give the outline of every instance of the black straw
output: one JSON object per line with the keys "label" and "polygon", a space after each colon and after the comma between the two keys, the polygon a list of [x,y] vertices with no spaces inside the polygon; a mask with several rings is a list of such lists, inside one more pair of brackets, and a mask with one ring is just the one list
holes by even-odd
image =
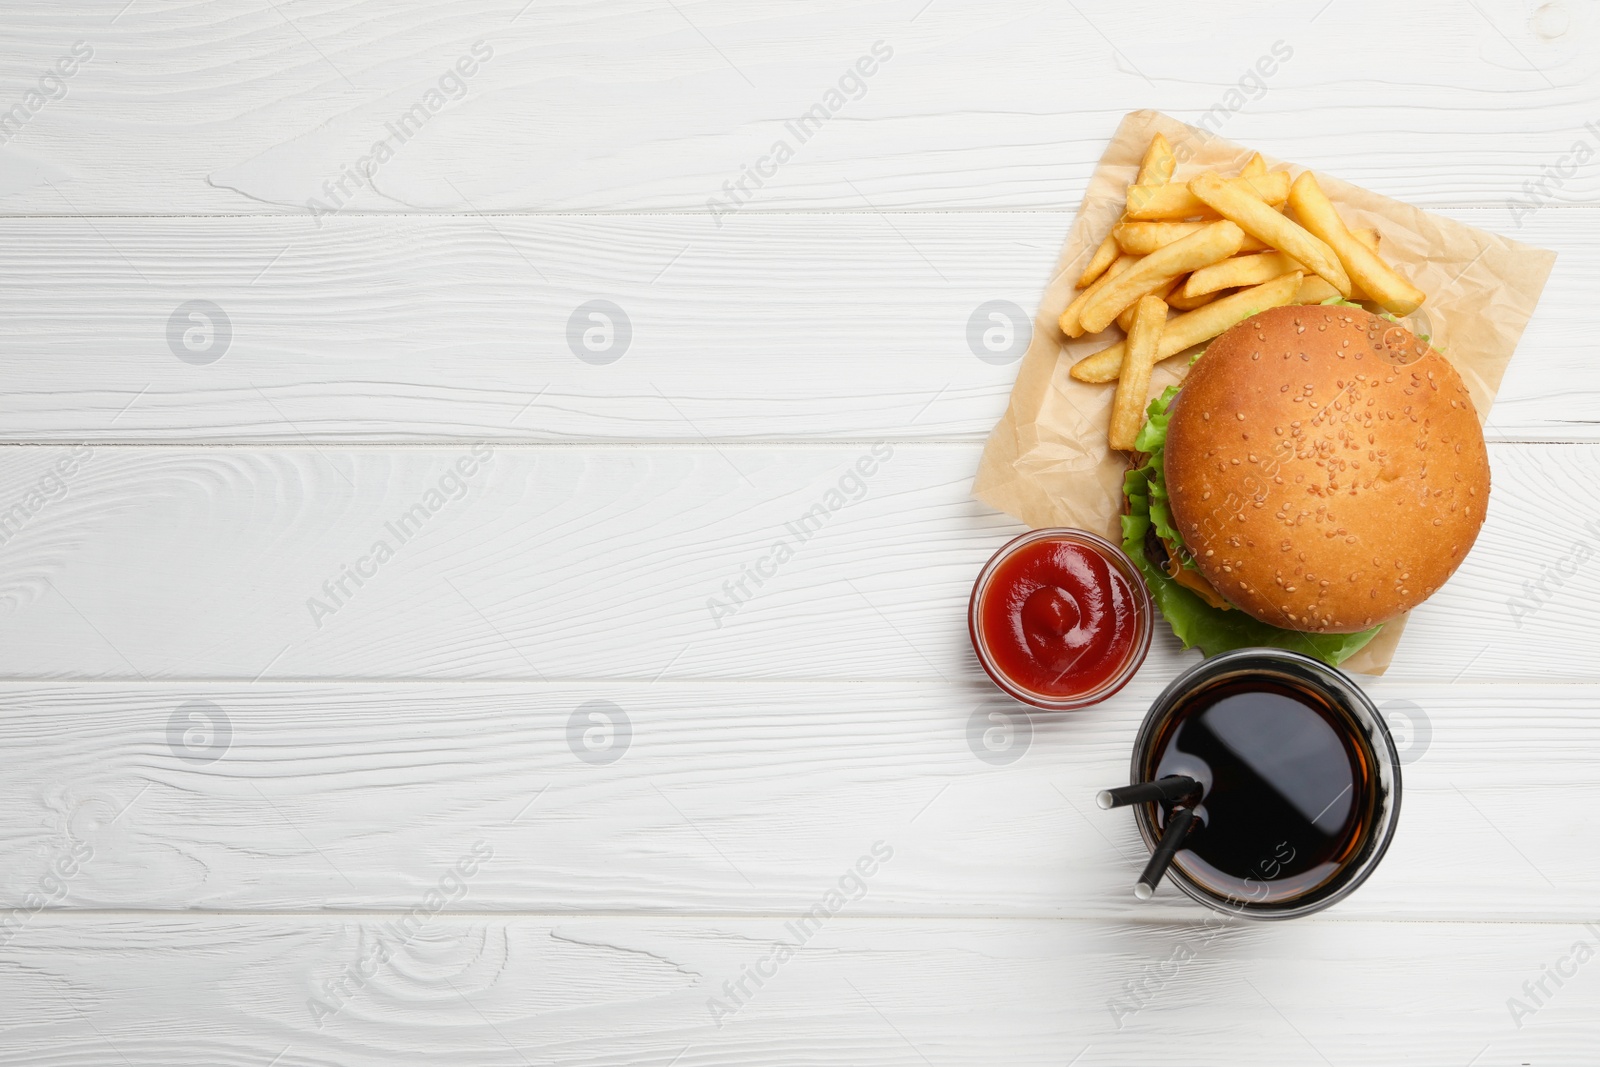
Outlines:
{"label": "black straw", "polygon": [[1173,774],[1155,781],[1142,783],[1101,791],[1097,796],[1097,802],[1100,808],[1107,809],[1139,803],[1163,801],[1176,802],[1199,796],[1200,785],[1194,778]]}
{"label": "black straw", "polygon": [[1134,895],[1141,900],[1149,900],[1190,830],[1195,816],[1192,808],[1177,806],[1170,812],[1164,834],[1134,888]]}

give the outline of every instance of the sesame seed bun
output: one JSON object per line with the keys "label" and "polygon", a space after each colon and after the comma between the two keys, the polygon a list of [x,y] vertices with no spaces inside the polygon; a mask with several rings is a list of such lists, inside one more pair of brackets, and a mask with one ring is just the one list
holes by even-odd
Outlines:
{"label": "sesame seed bun", "polygon": [[1407,612],[1438,589],[1464,560],[1485,518],[1491,478],[1479,419],[1461,378],[1445,358],[1401,327],[1353,306],[1284,306],[1256,315],[1219,336],[1192,368],[1172,408],[1165,453],[1166,481],[1174,523],[1201,574],[1231,603],[1261,621],[1293,630],[1334,633],[1357,632]]}

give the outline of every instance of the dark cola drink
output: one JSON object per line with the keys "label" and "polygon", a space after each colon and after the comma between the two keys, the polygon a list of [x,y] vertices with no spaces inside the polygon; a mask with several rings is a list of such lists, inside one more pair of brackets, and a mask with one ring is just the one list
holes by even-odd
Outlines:
{"label": "dark cola drink", "polygon": [[[1168,877],[1186,893],[1212,906],[1264,918],[1303,914],[1331,904],[1364,880],[1386,848],[1399,812],[1399,765],[1386,727],[1366,696],[1343,674],[1314,660],[1275,649],[1244,649],[1210,659],[1174,683],[1151,710],[1135,751],[1134,781],[1152,781],[1177,774],[1194,779],[1202,788],[1198,803],[1188,800],[1196,816]],[[1139,805],[1138,819],[1148,843],[1159,841],[1174,807],[1172,801]]]}

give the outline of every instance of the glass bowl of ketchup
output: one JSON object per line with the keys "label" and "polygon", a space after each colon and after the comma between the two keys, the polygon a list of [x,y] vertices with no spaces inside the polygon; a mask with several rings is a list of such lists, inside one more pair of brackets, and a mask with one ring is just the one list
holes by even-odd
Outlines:
{"label": "glass bowl of ketchup", "polygon": [[1010,541],[993,555],[976,579],[969,604],[969,632],[980,664],[996,685],[1016,700],[1047,710],[1072,710],[1104,700],[1122,688],[1144,661],[1153,635],[1153,609],[1146,587],[1131,561],[1116,545],[1086,531],[1066,527],[1035,530]]}

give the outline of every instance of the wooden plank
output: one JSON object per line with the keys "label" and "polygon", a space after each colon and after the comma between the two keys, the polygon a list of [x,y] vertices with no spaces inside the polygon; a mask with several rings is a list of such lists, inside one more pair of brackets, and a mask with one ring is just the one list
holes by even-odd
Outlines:
{"label": "wooden plank", "polygon": [[[1057,213],[946,214],[747,217],[712,236],[683,216],[608,218],[341,218],[319,229],[293,219],[21,220],[0,221],[0,314],[8,339],[6,387],[0,395],[0,439],[11,441],[338,441],[828,439],[947,437],[982,439],[1002,414],[1016,369],[969,341],[969,321],[989,301],[1009,301],[1023,335],[1073,216]],[[1518,222],[1504,209],[1453,211],[1461,220],[1562,253],[1490,422],[1492,439],[1600,440],[1592,403],[1600,388],[1585,293],[1600,260],[1600,211],[1551,210]],[[617,305],[613,333],[579,310],[598,298]],[[590,362],[582,331],[593,329],[589,344],[615,346],[613,363]],[[220,307],[191,320],[190,301]]]}
{"label": "wooden plank", "polygon": [[[0,267],[0,309],[14,346],[0,418],[12,440],[523,440],[909,436],[986,433],[1003,410],[1016,367],[979,360],[966,342],[967,320],[981,303],[1000,298],[1029,309],[1016,324],[1024,333],[1070,217],[922,216],[889,226],[871,216],[740,219],[738,232],[706,239],[682,216],[615,219],[340,218],[318,231],[292,219],[24,220],[0,225],[14,253]],[[231,325],[231,340],[211,333],[219,357],[207,366],[184,363],[187,312],[169,340],[168,317],[194,298],[215,302]],[[596,326],[578,309],[599,297],[619,305],[616,362],[590,362],[581,332]]]}
{"label": "wooden plank", "polygon": [[[861,922],[846,912],[829,919],[779,965],[775,947],[797,915],[710,921],[607,918],[422,918],[406,940],[389,917],[36,918],[7,948],[0,986],[14,1018],[0,1062],[74,1065],[103,1063],[361,1065],[425,1062],[477,1067],[558,1063],[715,1065],[844,1063],[890,1067],[969,1063],[1109,1065],[1170,1060],[1209,1065],[1370,1062],[1373,1049],[1418,1067],[1584,1062],[1594,1047],[1595,928],[1577,925],[1305,922],[1272,927],[1157,923],[1101,924],[1017,920]],[[739,980],[751,994],[730,1014],[711,1015]],[[1533,1007],[1523,984],[1542,980],[1547,994]],[[836,871],[815,871],[817,895],[833,887]],[[1569,971],[1559,987],[1540,969],[1546,964]],[[1511,997],[1533,1009],[1514,1020]],[[768,975],[759,987],[744,973],[759,968]]]}
{"label": "wooden plank", "polygon": [[[858,443],[821,446],[477,448],[316,447],[284,448],[0,448],[0,479],[21,525],[5,544],[0,676],[12,679],[495,679],[857,679],[980,682],[963,621],[972,580],[986,558],[1021,527],[969,499],[978,445]],[[1600,596],[1600,571],[1592,564],[1597,518],[1571,490],[1600,480],[1600,446],[1492,445],[1495,485],[1488,524],[1463,570],[1414,617],[1392,671],[1407,679],[1595,679],[1588,611]],[[1184,661],[1164,632],[1146,670],[1169,677]]]}
{"label": "wooden plank", "polygon": [[[8,5],[0,66],[0,317],[7,345],[0,420],[0,739],[13,759],[1,785],[0,1064],[710,1064],[1199,1063],[1369,1062],[1375,1049],[1417,1065],[1584,1062],[1593,1052],[1597,874],[1583,849],[1596,796],[1592,638],[1600,519],[1582,491],[1600,475],[1589,324],[1600,170],[1566,165],[1600,143],[1595,23],[1574,5],[1344,4],[1276,12],[1235,0],[1165,22],[1132,5],[812,4],[456,3],[112,4],[98,13],[27,0]],[[996,298],[1032,309],[1093,163],[1129,101],[1155,99],[1180,118],[1219,113],[1224,134],[1564,255],[1489,424],[1497,490],[1490,527],[1462,574],[1415,619],[1391,677],[1369,685],[1391,719],[1427,726],[1407,770],[1403,829],[1376,877],[1340,909],[1288,926],[1212,925],[1169,890],[1144,907],[1127,896],[1140,851],[1129,823],[1084,802],[1121,773],[1141,709],[1192,657],[1163,637],[1136,683],[1097,710],[1028,719],[1026,751],[1007,763],[972,740],[995,707],[959,624],[970,577],[1016,526],[967,499],[978,443],[1001,411],[1014,369],[977,359],[964,338],[973,309]],[[709,204],[880,39],[894,56],[736,212]],[[481,40],[490,46],[461,92],[320,226],[309,207]],[[754,996],[733,994],[810,909],[878,848],[890,854]],[[635,333],[621,360],[584,362],[567,341],[573,313],[595,298],[623,306]],[[182,345],[190,300],[216,301],[231,317],[229,348],[215,363]],[[95,53],[17,132],[4,122],[75,40]],[[1257,92],[1242,77],[1281,43],[1292,51]],[[746,577],[780,539],[793,545],[772,576]],[[790,542],[790,525],[821,507],[820,529]]]}
{"label": "wooden plank", "polygon": [[[3,105],[28,105],[42,75],[81,40],[94,54],[9,136],[0,186],[11,213],[302,213],[383,141],[390,152],[367,189],[346,182],[349,210],[386,212],[671,210],[699,212],[709,232],[708,201],[742,179],[750,210],[908,208],[1056,208],[1076,202],[1109,134],[1132,101],[1146,101],[1277,154],[1423,204],[1499,203],[1536,181],[1559,203],[1593,199],[1600,182],[1592,167],[1549,179],[1596,116],[1596,61],[1586,17],[1567,7],[1489,5],[1465,15],[1452,0],[1396,5],[1347,0],[1330,17],[1381,35],[1384,48],[1350,47],[1316,9],[1263,10],[1242,0],[1208,4],[1203,32],[1191,20],[1151,20],[1132,7],[1101,2],[997,11],[974,0],[861,5],[835,0],[799,12],[775,0],[735,5],[704,0],[643,12],[617,0],[579,5],[527,5],[468,0],[443,15],[423,3],[215,4],[206,16],[141,2],[97,20],[45,0],[9,5]],[[480,41],[493,55],[466,78],[441,84]],[[402,138],[389,129],[439,92],[419,131]],[[893,55],[859,83],[847,79],[878,42]],[[830,117],[802,139],[791,124],[819,104]],[[783,139],[793,154],[774,169],[774,144]],[[753,185],[747,167],[776,171]]]}
{"label": "wooden plank", "polygon": [[[893,849],[853,917],[1049,917],[1128,923],[1194,919],[1195,907],[1169,887],[1147,905],[1130,895],[1146,854],[1128,814],[1095,809],[1094,792],[1124,780],[1135,730],[1165,678],[1144,676],[1106,705],[1065,720],[1021,711],[974,686],[791,684],[195,684],[0,687],[0,736],[13,768],[0,785],[0,847],[10,859],[0,878],[0,899],[16,904],[45,884],[60,858],[89,849],[48,902],[61,909],[356,910],[409,908],[474,839],[490,841],[495,855],[448,910],[762,915],[807,908],[819,874],[845,868],[875,840]],[[1383,680],[1367,686],[1396,729],[1405,762],[1401,830],[1373,879],[1329,915],[1337,919],[1590,920],[1600,878],[1585,852],[1571,848],[1599,799],[1595,685],[1441,685]],[[1012,724],[1006,746],[984,743],[997,721]]]}

